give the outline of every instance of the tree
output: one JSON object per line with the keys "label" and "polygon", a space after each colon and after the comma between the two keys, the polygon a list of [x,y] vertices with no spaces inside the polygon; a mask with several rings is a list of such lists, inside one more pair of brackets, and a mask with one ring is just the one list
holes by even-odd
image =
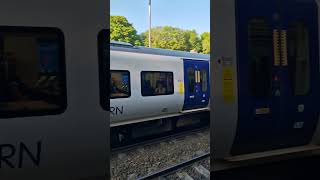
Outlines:
{"label": "tree", "polygon": [[[167,49],[178,50],[187,51],[188,49],[188,40],[185,36],[184,31],[178,28],[167,26],[163,26],[165,27],[156,27],[151,29],[151,43],[152,47]],[[142,36],[144,40],[144,45],[149,46],[148,36],[149,32],[148,30],[147,32],[143,33]]]}
{"label": "tree", "polygon": [[198,52],[201,52],[202,51],[202,47],[201,40],[195,30],[186,30],[185,33],[186,37],[188,40],[188,47],[189,45],[188,49],[191,50]]}
{"label": "tree", "polygon": [[[200,37],[198,35],[195,30],[184,30],[179,28],[168,26],[159,27],[151,28],[151,43],[152,47],[157,48],[169,49],[174,50],[189,51],[193,50],[197,52],[200,52],[202,48],[201,41]],[[149,44],[148,37],[149,31],[147,31],[141,35],[144,43],[147,47]]]}
{"label": "tree", "polygon": [[123,16],[110,16],[110,40],[118,41],[122,42],[126,42],[139,46],[143,45],[143,43],[140,36],[138,35],[136,30],[131,23],[129,23],[127,19]]}
{"label": "tree", "polygon": [[205,32],[201,34],[202,51],[202,53],[206,54],[210,54],[210,34],[209,32]]}

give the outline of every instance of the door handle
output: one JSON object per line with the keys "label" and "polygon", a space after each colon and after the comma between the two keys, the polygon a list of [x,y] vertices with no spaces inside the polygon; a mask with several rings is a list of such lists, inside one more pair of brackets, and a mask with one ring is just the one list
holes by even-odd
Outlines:
{"label": "door handle", "polygon": [[278,29],[274,29],[273,32],[273,38],[274,54],[274,66],[279,66],[280,64],[280,49],[279,40],[280,36],[279,31]]}

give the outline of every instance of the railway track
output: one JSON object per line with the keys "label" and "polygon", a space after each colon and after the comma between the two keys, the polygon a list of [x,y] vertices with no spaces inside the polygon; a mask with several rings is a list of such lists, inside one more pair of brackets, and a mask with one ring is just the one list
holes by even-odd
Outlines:
{"label": "railway track", "polygon": [[[146,180],[158,178],[167,179],[171,178],[167,176],[172,176],[176,175],[178,178],[183,179],[191,180],[195,179],[187,172],[193,170],[198,173],[197,178],[201,177],[201,179],[210,179],[210,171],[202,165],[197,163],[206,159],[210,158],[210,153],[206,153],[204,154],[199,156],[183,162],[179,163],[175,165],[158,171],[148,175],[138,178],[136,179],[141,180]],[[192,169],[190,169],[190,166],[192,166]],[[181,170],[180,171],[180,172],[177,171]]]}
{"label": "railway track", "polygon": [[150,179],[149,175],[155,177],[157,176],[162,178],[160,179],[208,179],[209,173],[208,169],[210,169],[210,130],[207,126],[190,131],[186,131],[147,141],[112,149],[111,170],[112,180],[129,179],[127,180],[144,179]]}
{"label": "railway track", "polygon": [[196,133],[205,131],[210,129],[210,127],[206,126],[204,127],[202,127],[190,130],[185,130],[178,133],[171,133],[166,135],[160,136],[156,138],[150,139],[144,141],[140,141],[132,144],[116,147],[111,149],[112,154],[119,153],[131,150],[132,149],[138,148],[143,146],[150,145],[158,143],[175,138],[179,138],[184,136],[194,134]]}

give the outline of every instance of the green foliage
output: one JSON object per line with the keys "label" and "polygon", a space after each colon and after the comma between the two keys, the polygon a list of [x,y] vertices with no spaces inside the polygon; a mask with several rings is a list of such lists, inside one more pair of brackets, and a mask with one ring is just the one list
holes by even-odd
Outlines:
{"label": "green foliage", "polygon": [[[187,51],[192,51],[201,52],[202,50],[202,46],[200,37],[198,35],[195,30],[185,30],[169,26],[164,26],[162,27],[156,27],[151,29],[151,43],[152,47],[159,48],[176,50]],[[147,47],[149,44],[148,37],[149,31],[147,31],[141,35],[144,43]]]}
{"label": "green foliage", "polygon": [[185,33],[188,40],[189,49],[197,52],[201,52],[202,51],[202,47],[201,40],[195,30],[186,30]]}
{"label": "green foliage", "polygon": [[141,41],[141,37],[138,35],[136,30],[131,23],[129,23],[127,19],[123,16],[110,16],[110,40],[118,41],[123,42],[127,42],[137,46],[139,46],[143,45],[143,42]]}
{"label": "green foliage", "polygon": [[209,54],[210,54],[210,34],[209,32],[205,32],[201,34],[201,39],[202,49],[202,53]]}
{"label": "green foliage", "polygon": [[[168,26],[163,26],[165,27],[156,27],[151,29],[151,46],[155,48],[159,48],[177,50],[187,51],[189,47],[188,46],[188,40],[185,36],[184,32],[181,29]],[[149,31],[146,32],[142,34],[142,36],[143,41],[146,46],[150,46],[149,45],[148,37]]]}
{"label": "green foliage", "polygon": [[[210,52],[210,32],[204,32],[199,36],[195,30],[184,30],[179,28],[168,26],[159,27],[151,28],[151,44],[153,48],[159,48],[175,50],[188,51],[196,51],[194,52],[209,54]],[[123,16],[110,16],[110,40],[118,41],[123,42],[127,42],[137,46],[149,46],[149,42],[148,37],[149,31],[144,32],[140,35],[138,35],[136,30],[130,22]]]}

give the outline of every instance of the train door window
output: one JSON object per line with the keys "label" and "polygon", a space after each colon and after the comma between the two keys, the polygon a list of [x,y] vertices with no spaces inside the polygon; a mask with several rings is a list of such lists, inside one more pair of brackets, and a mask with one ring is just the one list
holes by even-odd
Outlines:
{"label": "train door window", "polygon": [[67,105],[66,94],[66,85],[64,45],[64,40],[63,33],[59,30],[55,28],[12,27],[0,27],[0,114],[1,118],[13,117],[36,116],[55,114],[63,113]]}
{"label": "train door window", "polygon": [[110,81],[110,98],[126,98],[130,97],[131,93],[130,88],[130,75],[129,71],[119,70],[111,70],[110,73],[111,80]]}
{"label": "train door window", "polygon": [[110,47],[109,43],[110,35],[110,30],[106,29],[104,29],[99,32],[97,39],[98,41],[98,48],[99,66],[100,96],[100,104],[103,109],[107,111],[111,110],[110,109],[110,58]]}
{"label": "train door window", "polygon": [[207,75],[207,71],[204,69],[203,69],[199,72],[201,72],[201,76],[199,77],[201,77],[201,81],[199,82],[201,82],[201,86],[202,92],[207,92],[208,82]]}
{"label": "train door window", "polygon": [[271,95],[271,71],[273,59],[273,52],[272,33],[271,29],[265,20],[261,18],[254,18],[249,21],[248,30],[248,37],[249,73],[249,88],[251,95],[261,98],[267,97]]}
{"label": "train door window", "polygon": [[173,74],[172,72],[159,72],[143,71],[142,73],[141,71],[141,76],[142,96],[150,96],[165,95],[169,95],[174,93]]}
{"label": "train door window", "polygon": [[189,93],[194,93],[195,91],[195,69],[193,67],[189,67],[187,70],[188,77]]}
{"label": "train door window", "polygon": [[304,23],[300,22],[297,22],[289,26],[288,33],[288,62],[290,73],[290,75],[294,93],[295,96],[301,95],[305,95],[308,93],[310,84],[310,75],[309,52],[309,43],[308,30]]}

